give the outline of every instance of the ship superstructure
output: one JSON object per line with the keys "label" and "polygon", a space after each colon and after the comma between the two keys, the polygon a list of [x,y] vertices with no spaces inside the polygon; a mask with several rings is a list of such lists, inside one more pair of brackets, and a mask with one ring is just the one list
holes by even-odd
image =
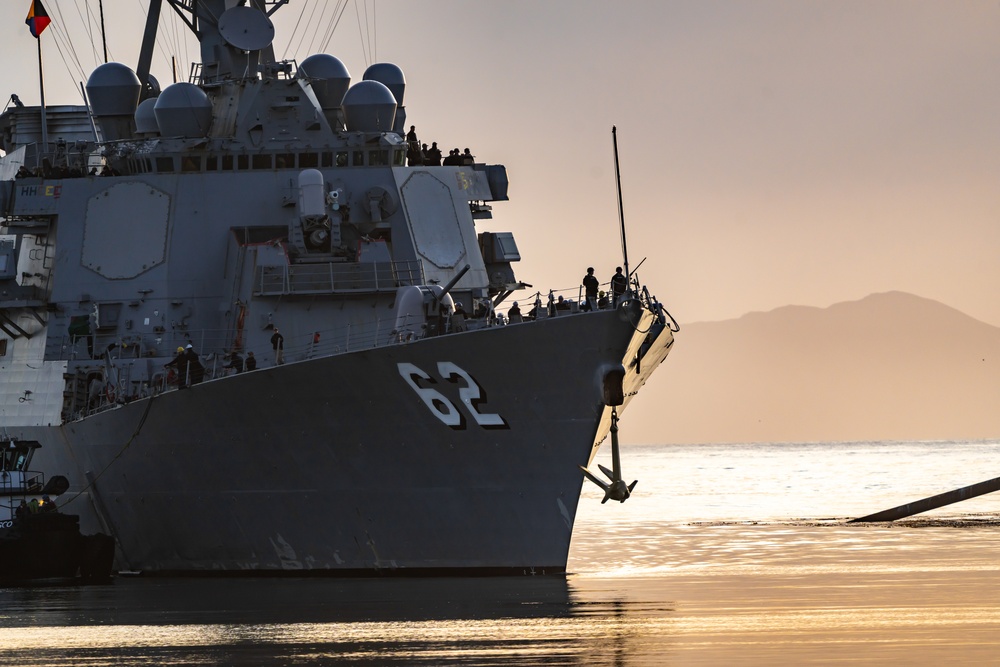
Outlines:
{"label": "ship superstructure", "polygon": [[[520,253],[511,233],[476,229],[507,196],[506,168],[467,160],[445,166],[426,165],[405,135],[404,76],[395,64],[373,64],[353,85],[345,64],[326,53],[295,61],[274,61],[270,15],[286,2],[167,1],[200,37],[202,59],[187,81],[161,88],[148,72],[160,2],[153,2],[139,66],[105,63],[87,81],[88,107],[47,108],[48,145],[41,145],[41,110],[17,106],[1,116],[0,213],[0,408],[5,429],[42,443],[43,468],[80,481],[77,513],[118,539],[120,566],[151,572],[204,571],[560,571],[564,568],[582,480],[578,466],[588,464],[611,427],[611,408],[626,404],[670,350],[676,326],[660,304],[635,280],[614,308],[557,311],[539,303],[533,322],[505,323],[499,305],[524,286],[513,274]],[[251,351],[258,368],[246,370]]]}

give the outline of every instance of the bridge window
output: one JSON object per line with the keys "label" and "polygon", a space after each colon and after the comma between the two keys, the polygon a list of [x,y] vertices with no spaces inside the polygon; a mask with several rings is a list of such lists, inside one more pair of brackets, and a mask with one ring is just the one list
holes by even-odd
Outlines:
{"label": "bridge window", "polygon": [[174,161],[172,157],[158,157],[156,160],[156,171],[160,173],[170,173],[174,172]]}
{"label": "bridge window", "polygon": [[319,163],[318,159],[318,155],[314,153],[303,153],[298,156],[299,168],[317,168]]}
{"label": "bridge window", "polygon": [[0,469],[7,471],[26,471],[28,465],[32,456],[33,449],[37,448],[39,444],[32,442],[4,442],[0,444]]}

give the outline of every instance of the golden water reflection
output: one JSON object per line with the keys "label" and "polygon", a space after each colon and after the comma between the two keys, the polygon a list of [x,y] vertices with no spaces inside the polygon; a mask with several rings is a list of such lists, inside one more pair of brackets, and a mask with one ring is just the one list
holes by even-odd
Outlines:
{"label": "golden water reflection", "polygon": [[[370,618],[305,621],[292,610],[271,609],[272,622],[214,622],[228,613],[193,609],[203,622],[173,623],[102,623],[116,615],[96,608],[89,611],[90,625],[0,627],[0,660],[3,664],[64,665],[69,654],[73,664],[90,667],[127,664],[199,665],[262,664],[508,665],[877,664],[933,664],[992,660],[1000,646],[999,573],[983,571],[898,571],[893,573],[856,571],[815,574],[751,574],[736,572],[650,578],[570,576],[554,587],[550,578],[535,588],[531,580],[460,580],[429,602],[452,611],[433,618]],[[367,590],[380,599],[383,582],[356,582],[345,588],[300,580],[264,583],[259,593],[265,597],[279,590],[303,597],[308,616],[338,616],[336,607],[351,600],[331,600],[327,610],[316,600],[337,592],[363,596]],[[156,613],[129,611],[129,595],[154,601],[168,589],[180,597],[229,593],[229,584],[180,580],[164,585],[124,580],[114,585],[126,608],[119,621],[155,619]],[[403,599],[410,594],[426,595],[427,588],[398,581],[401,608],[415,601]],[[497,592],[514,588],[513,595],[498,604]],[[276,619],[288,612],[294,617],[285,622]],[[268,616],[264,605],[253,614]],[[360,614],[383,613],[372,607]],[[477,603],[479,589],[488,598]]]}
{"label": "golden water reflection", "polygon": [[1000,450],[991,443],[861,443],[840,445],[650,448],[628,452],[629,470],[644,470],[636,495],[626,504],[602,504],[585,486],[566,577],[449,579],[277,580],[118,579],[108,587],[48,589],[0,589],[0,665],[103,667],[113,665],[593,665],[597,666],[995,664],[1000,651],[1000,493],[963,508],[892,526],[846,525],[842,519],[980,479]]}

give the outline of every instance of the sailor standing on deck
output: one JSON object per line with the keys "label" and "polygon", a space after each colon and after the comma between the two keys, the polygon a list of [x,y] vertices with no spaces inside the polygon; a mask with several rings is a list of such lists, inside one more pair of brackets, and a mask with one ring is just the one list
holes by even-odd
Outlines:
{"label": "sailor standing on deck", "polygon": [[225,368],[234,370],[235,374],[243,373],[244,367],[244,361],[239,352],[234,350],[230,356],[230,363]]}
{"label": "sailor standing on deck", "polygon": [[518,302],[515,301],[512,306],[508,311],[508,320],[511,324],[523,322],[523,318]]}
{"label": "sailor standing on deck", "polygon": [[450,323],[452,332],[457,332],[466,331],[466,324],[467,314],[461,301],[456,301],[454,305],[454,310],[451,316]]}
{"label": "sailor standing on deck", "polygon": [[628,282],[627,278],[623,275],[621,267],[616,267],[616,272],[610,281],[610,285],[612,294],[612,306],[616,306],[621,298],[624,294],[627,288]]}
{"label": "sailor standing on deck", "polygon": [[587,303],[590,309],[594,309],[596,306],[599,287],[599,282],[594,273],[594,267],[588,267],[587,272],[582,281],[582,283],[585,289],[585,295]]}
{"label": "sailor standing on deck", "polygon": [[441,166],[441,161],[442,155],[441,151],[438,147],[436,142],[432,142],[431,147],[426,151],[424,164],[430,166]]}
{"label": "sailor standing on deck", "polygon": [[194,349],[192,344],[189,343],[185,348],[184,355],[191,386],[204,380],[205,371],[204,367],[201,363],[198,355]]}
{"label": "sailor standing on deck", "polygon": [[421,151],[421,147],[415,130],[415,126],[411,125],[409,131],[406,135],[407,147],[407,158],[409,166],[419,165],[423,164],[423,155]]}
{"label": "sailor standing on deck", "polygon": [[177,376],[177,381],[178,387],[182,389],[187,386],[188,370],[187,358],[184,347],[178,347],[176,351],[176,355],[173,360],[165,364],[165,368],[171,368],[175,369]]}
{"label": "sailor standing on deck", "polygon": [[279,365],[283,364],[283,336],[275,326],[273,334],[270,340],[275,356],[275,365]]}

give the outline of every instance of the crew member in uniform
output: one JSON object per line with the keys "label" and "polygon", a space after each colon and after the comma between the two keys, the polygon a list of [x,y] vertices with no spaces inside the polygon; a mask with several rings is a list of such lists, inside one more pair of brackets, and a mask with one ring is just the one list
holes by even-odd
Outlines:
{"label": "crew member in uniform", "polygon": [[519,307],[518,302],[515,301],[510,309],[509,309],[507,314],[509,323],[518,323],[523,322],[523,317]]}
{"label": "crew member in uniform", "polygon": [[179,388],[184,388],[187,386],[188,372],[188,365],[184,347],[178,347],[176,351],[176,355],[173,360],[165,364],[165,368],[171,369],[175,369],[177,377],[177,383]]}
{"label": "crew member in uniform", "polygon": [[273,334],[270,340],[274,351],[275,361],[275,365],[279,365],[283,364],[283,336],[276,326],[273,331]]}
{"label": "crew member in uniform", "polygon": [[596,305],[599,287],[598,279],[594,276],[594,267],[588,267],[587,272],[582,281],[585,291],[586,301],[589,309],[593,309]]}
{"label": "crew member in uniform", "polygon": [[612,295],[612,305],[616,306],[621,298],[624,294],[627,288],[627,278],[623,275],[621,267],[616,267],[616,273],[612,277],[610,283]]}

